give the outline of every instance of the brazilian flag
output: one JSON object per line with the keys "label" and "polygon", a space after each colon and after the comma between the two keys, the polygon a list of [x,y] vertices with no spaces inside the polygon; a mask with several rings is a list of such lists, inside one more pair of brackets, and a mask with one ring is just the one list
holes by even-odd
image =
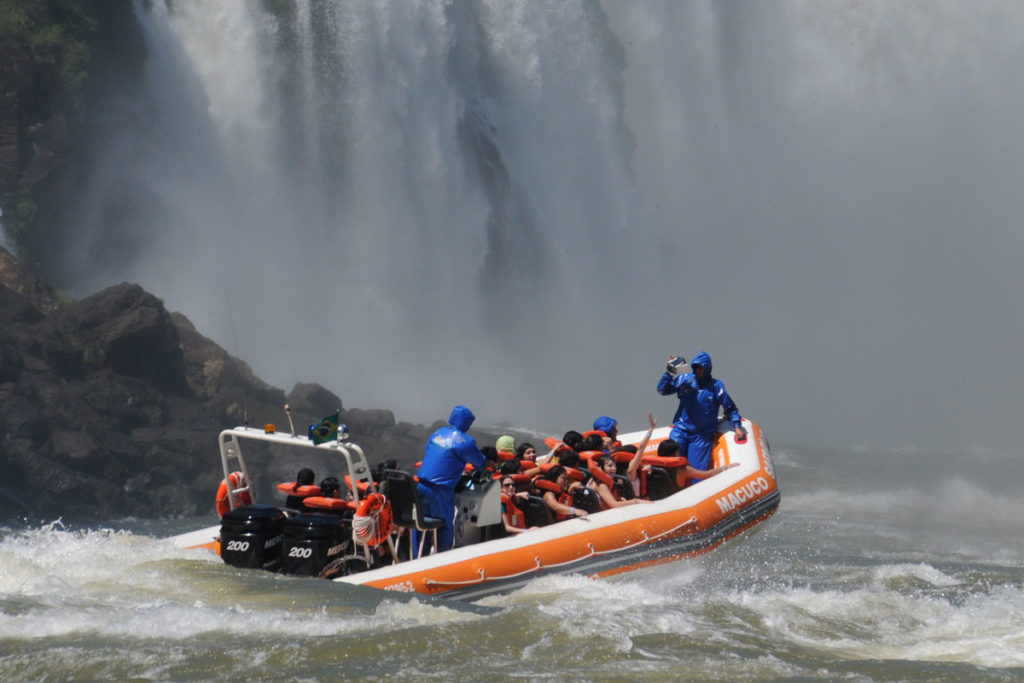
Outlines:
{"label": "brazilian flag", "polygon": [[322,419],[309,427],[309,437],[314,444],[318,445],[329,441],[336,440],[338,435],[339,411]]}

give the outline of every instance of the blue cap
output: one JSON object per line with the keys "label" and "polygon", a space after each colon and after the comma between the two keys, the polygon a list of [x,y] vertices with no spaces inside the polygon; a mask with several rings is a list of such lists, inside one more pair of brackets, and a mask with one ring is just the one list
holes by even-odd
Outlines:
{"label": "blue cap", "polygon": [[609,434],[616,428],[617,422],[615,419],[607,416],[600,416],[593,422],[593,429],[605,432],[605,434]]}

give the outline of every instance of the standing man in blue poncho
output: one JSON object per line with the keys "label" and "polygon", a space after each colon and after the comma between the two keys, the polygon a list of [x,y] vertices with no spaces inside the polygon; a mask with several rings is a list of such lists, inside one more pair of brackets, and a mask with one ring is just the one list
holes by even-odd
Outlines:
{"label": "standing man in blue poncho", "polygon": [[676,394],[679,399],[679,405],[673,418],[673,428],[669,436],[680,445],[680,455],[687,457],[690,465],[696,469],[708,470],[718,422],[718,411],[720,406],[735,429],[735,437],[741,441],[747,437],[741,422],[741,417],[736,406],[721,381],[713,378],[711,357],[702,350],[691,362],[691,373],[679,373],[677,368],[683,361],[675,356],[670,356],[666,371],[656,385],[660,395]]}
{"label": "standing man in blue poncho", "polygon": [[436,430],[426,444],[424,457],[417,473],[418,481],[417,487],[423,506],[424,515],[444,520],[445,526],[438,530],[438,545],[436,552],[450,550],[453,544],[455,507],[454,489],[465,469],[467,463],[477,470],[483,469],[486,463],[485,457],[478,449],[474,439],[466,433],[476,418],[466,406],[458,405],[452,409],[447,426]]}

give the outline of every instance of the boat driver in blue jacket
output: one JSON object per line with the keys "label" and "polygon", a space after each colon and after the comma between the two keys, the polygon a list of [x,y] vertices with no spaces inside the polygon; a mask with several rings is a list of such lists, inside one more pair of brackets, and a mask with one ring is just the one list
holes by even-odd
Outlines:
{"label": "boat driver in blue jacket", "polygon": [[[438,552],[451,549],[453,544],[455,507],[454,489],[465,469],[467,463],[479,470],[484,469],[486,462],[485,457],[479,450],[474,439],[466,433],[476,418],[466,406],[458,405],[452,409],[449,419],[449,426],[443,427],[434,432],[426,444],[424,457],[417,473],[419,482],[417,486],[422,503],[424,515],[444,520],[445,526],[438,530]],[[414,537],[418,546],[419,540],[417,533]]]}
{"label": "boat driver in blue jacket", "polygon": [[742,441],[746,436],[738,409],[721,381],[713,378],[711,357],[704,351],[700,351],[691,362],[692,373],[679,373],[675,371],[676,363],[681,361],[676,357],[670,356],[666,371],[656,385],[660,395],[676,394],[679,399],[679,405],[673,418],[673,428],[669,436],[680,445],[680,455],[687,457],[689,464],[696,469],[708,470],[718,422],[718,411],[720,406],[735,429],[736,438]]}

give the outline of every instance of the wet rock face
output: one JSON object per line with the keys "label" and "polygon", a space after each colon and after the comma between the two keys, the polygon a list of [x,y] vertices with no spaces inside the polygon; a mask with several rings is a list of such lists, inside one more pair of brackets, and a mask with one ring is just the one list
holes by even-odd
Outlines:
{"label": "wet rock face", "polygon": [[[137,285],[120,283],[79,301],[58,306],[58,297],[38,275],[0,248],[0,473],[0,522],[19,515],[44,520],[103,520],[125,516],[154,517],[206,515],[213,512],[216,489],[223,475],[217,445],[218,432],[243,424],[259,427],[272,422],[281,432],[293,429],[302,436],[319,419],[338,411],[353,441],[363,447],[372,468],[391,459],[409,471],[422,456],[432,427],[397,421],[391,410],[344,408],[340,397],[317,383],[298,383],[289,394],[260,380],[247,365],[198,332],[185,316],[167,311],[160,300]],[[312,466],[318,477],[345,475],[340,460],[331,454],[312,453],[308,462],[257,451],[245,460],[263,501],[278,503],[273,483],[293,480],[299,466]],[[492,443],[496,436],[473,430],[480,446]]]}
{"label": "wet rock face", "polygon": [[165,394],[187,396],[190,392],[186,379],[183,353],[177,330],[161,301],[137,285],[122,283],[64,307],[55,316],[64,334],[75,338],[82,349],[90,370],[109,370],[118,375],[141,379]]}
{"label": "wet rock face", "polygon": [[[319,384],[298,383],[290,394],[260,381],[246,365],[200,334],[183,315],[168,312],[159,299],[135,284],[119,284],[76,302],[58,306],[56,294],[33,272],[0,248],[0,472],[0,520],[16,516],[104,519],[128,515],[146,517],[207,514],[213,510],[215,492],[222,475],[217,448],[218,431],[247,422],[257,427],[272,421],[283,431],[288,424],[284,406],[288,403],[296,431],[304,435],[309,425],[343,407],[340,398]],[[407,465],[421,457],[427,430],[407,423],[396,424],[392,411],[351,409],[341,411],[352,438],[363,446],[372,465],[389,458]],[[254,477],[284,480],[294,477],[295,464],[268,457],[247,462]],[[336,463],[320,461],[318,475],[340,475]]]}

